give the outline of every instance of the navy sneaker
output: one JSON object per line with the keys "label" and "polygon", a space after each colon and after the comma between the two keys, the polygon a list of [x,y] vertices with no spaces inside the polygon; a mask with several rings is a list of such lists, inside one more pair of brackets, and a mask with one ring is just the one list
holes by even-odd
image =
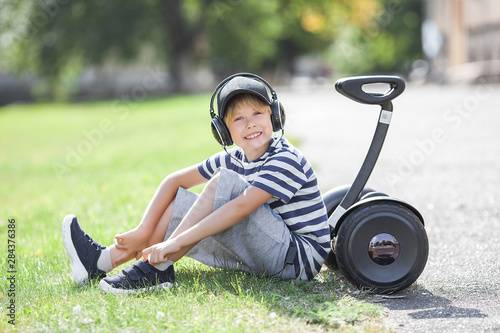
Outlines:
{"label": "navy sneaker", "polygon": [[87,234],[82,230],[75,215],[70,214],[65,216],[62,225],[62,235],[64,246],[69,257],[75,281],[80,284],[87,283],[91,280],[96,279],[103,279],[107,273],[97,268],[97,262],[102,251],[105,248],[96,242]]}
{"label": "navy sneaker", "polygon": [[99,285],[100,289],[106,292],[116,294],[134,294],[140,292],[151,292],[164,289],[168,289],[174,287],[175,274],[173,265],[169,266],[165,271],[158,270],[148,262],[144,262],[139,260],[131,266],[126,267],[122,272],[117,275],[103,279]]}

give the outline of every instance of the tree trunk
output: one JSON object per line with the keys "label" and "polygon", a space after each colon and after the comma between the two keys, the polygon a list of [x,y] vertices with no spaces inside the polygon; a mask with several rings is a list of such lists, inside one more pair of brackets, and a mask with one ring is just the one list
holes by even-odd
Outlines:
{"label": "tree trunk", "polygon": [[191,30],[182,14],[182,0],[161,0],[160,5],[160,11],[165,30],[167,53],[169,56],[169,69],[174,85],[175,92],[191,92],[193,86],[192,81],[193,42],[195,34]]}

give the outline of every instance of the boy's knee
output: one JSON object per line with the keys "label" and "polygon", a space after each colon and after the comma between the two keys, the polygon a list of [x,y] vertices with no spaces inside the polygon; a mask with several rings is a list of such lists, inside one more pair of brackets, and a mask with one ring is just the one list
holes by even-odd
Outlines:
{"label": "boy's knee", "polygon": [[220,176],[220,172],[219,172],[213,176],[207,183],[204,188],[201,194],[202,195],[209,195],[212,197],[214,196],[219,182]]}
{"label": "boy's knee", "polygon": [[217,178],[214,184],[217,185],[213,187],[218,191],[215,193],[216,201],[227,201],[231,200],[235,198],[239,195],[250,185],[242,176],[231,170],[222,169],[216,174]]}
{"label": "boy's knee", "polygon": [[[173,213],[175,205],[175,198],[170,202],[165,210],[164,214],[167,216],[171,217]],[[170,221],[170,218],[169,219]]]}
{"label": "boy's knee", "polygon": [[220,177],[220,173],[217,173],[208,181],[197,200],[196,203],[198,206],[208,206],[212,207],[213,205]]}

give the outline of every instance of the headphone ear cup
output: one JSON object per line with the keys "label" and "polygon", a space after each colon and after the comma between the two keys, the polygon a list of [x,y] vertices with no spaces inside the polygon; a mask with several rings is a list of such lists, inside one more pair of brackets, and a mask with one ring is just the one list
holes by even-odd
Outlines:
{"label": "headphone ear cup", "polygon": [[211,125],[212,133],[217,142],[223,146],[231,146],[233,143],[230,133],[226,125],[220,117],[216,116],[216,117],[212,118]]}
{"label": "headphone ear cup", "polygon": [[271,123],[272,121],[273,132],[277,132],[283,129],[284,128],[285,120],[286,116],[285,115],[284,108],[281,103],[277,100],[273,100],[270,107],[271,109]]}
{"label": "headphone ear cup", "polygon": [[281,121],[281,128],[279,129],[284,129],[286,121],[286,115],[285,110],[283,105],[279,102],[280,111]]}

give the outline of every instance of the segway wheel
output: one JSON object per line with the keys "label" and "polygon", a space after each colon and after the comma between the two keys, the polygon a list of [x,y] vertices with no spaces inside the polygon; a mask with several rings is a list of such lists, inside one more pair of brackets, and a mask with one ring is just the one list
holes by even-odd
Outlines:
{"label": "segway wheel", "polygon": [[337,262],[345,277],[352,283],[358,287],[367,289],[377,293],[391,293],[405,289],[417,280],[424,268],[428,258],[428,239],[422,222],[411,210],[396,202],[373,202],[354,210],[346,217],[339,230],[335,244],[335,253]]}

